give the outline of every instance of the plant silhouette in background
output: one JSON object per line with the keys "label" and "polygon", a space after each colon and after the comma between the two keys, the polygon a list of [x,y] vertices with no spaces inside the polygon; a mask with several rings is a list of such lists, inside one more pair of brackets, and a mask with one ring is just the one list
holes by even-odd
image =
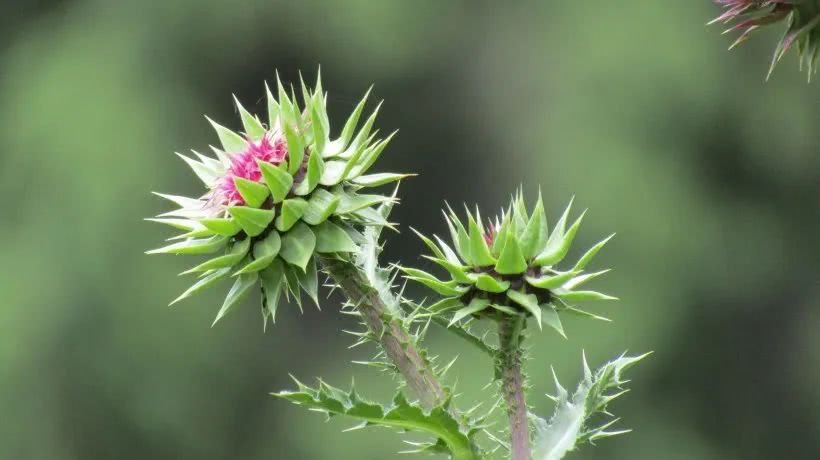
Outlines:
{"label": "plant silhouette in background", "polygon": [[730,45],[731,49],[747,40],[753,32],[763,27],[784,22],[788,24],[785,33],[778,43],[767,75],[767,80],[777,64],[789,49],[796,46],[799,56],[800,68],[807,70],[809,81],[817,69],[820,50],[820,0],[714,0],[717,4],[725,8],[724,13],[712,20],[709,24],[719,23],[734,24],[723,33],[739,33],[738,38]]}
{"label": "plant silhouette in background", "polygon": [[[555,378],[554,413],[546,419],[532,413],[526,403],[528,385],[522,366],[526,335],[535,329],[566,336],[560,317],[570,314],[596,320],[606,320],[579,307],[578,302],[616,300],[609,295],[586,289],[585,285],[608,270],[585,271],[608,237],[592,247],[574,263],[560,268],[580,227],[583,215],[570,224],[571,203],[550,230],[541,196],[530,211],[520,191],[493,221],[484,222],[478,208],[461,220],[451,208],[444,212],[452,241],[418,234],[431,251],[426,257],[440,267],[444,279],[415,268],[381,263],[381,231],[395,226],[387,220],[397,200],[397,185],[391,194],[373,193],[371,189],[398,182],[409,174],[369,172],[393,136],[379,139],[373,128],[378,107],[360,124],[368,95],[359,102],[337,136],[332,138],[321,81],[310,89],[301,81],[301,104],[293,88],[286,88],[277,78],[277,97],[268,88],[266,120],[251,114],[236,102],[243,126],[241,135],[212,121],[222,145],[210,157],[193,151],[193,157],[180,155],[208,188],[198,199],[161,194],[179,207],[152,219],[183,231],[166,246],[148,253],[213,255],[184,273],[197,276],[194,284],[172,303],[178,302],[226,278],[234,281],[213,323],[220,321],[254,288],[261,291],[263,324],[274,320],[280,300],[287,298],[301,306],[302,291],[318,305],[319,271],[348,298],[341,308],[360,319],[364,330],[355,334],[359,343],[374,342],[381,351],[372,363],[398,373],[401,382],[391,403],[384,405],[366,399],[353,388],[344,391],[320,380],[315,387],[296,381],[297,388],[274,395],[328,415],[344,415],[361,422],[360,427],[379,425],[431,435],[430,442],[414,443],[411,452],[447,454],[453,459],[485,459],[497,452],[508,452],[511,459],[557,460],[580,445],[628,431],[614,428],[608,405],[625,391],[623,372],[647,355],[617,357],[593,372],[583,358],[583,379],[571,394]],[[444,376],[450,365],[437,363],[423,344],[429,324],[439,325],[486,353],[497,391],[484,407],[462,410]],[[416,302],[403,296],[397,281],[401,273],[408,280],[423,284],[440,296],[432,301]],[[509,425],[499,433],[488,421],[502,401],[507,413]]]}

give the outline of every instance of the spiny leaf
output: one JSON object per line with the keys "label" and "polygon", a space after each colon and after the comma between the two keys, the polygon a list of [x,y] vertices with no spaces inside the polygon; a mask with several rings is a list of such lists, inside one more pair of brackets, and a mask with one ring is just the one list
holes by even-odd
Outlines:
{"label": "spiny leaf", "polygon": [[203,272],[220,268],[231,267],[238,263],[247,253],[250,247],[250,239],[247,238],[239,242],[235,243],[225,255],[211,259],[184,272],[181,274],[186,274],[198,272]]}
{"label": "spiny leaf", "polygon": [[614,233],[603,240],[596,244],[585,253],[578,261],[572,271],[578,271],[583,269],[592,259],[603,246],[611,239],[616,235]]}
{"label": "spiny leaf", "polygon": [[486,292],[499,293],[506,291],[510,285],[509,281],[499,280],[487,273],[481,273],[477,274],[472,274],[468,275],[474,282],[477,288]]}
{"label": "spiny leaf", "polygon": [[212,325],[212,327],[221,319],[233,309],[249,291],[251,287],[255,285],[258,278],[257,272],[239,276],[228,293]]}
{"label": "spiny leaf", "polygon": [[530,260],[542,251],[546,245],[548,238],[548,233],[547,222],[542,199],[539,192],[539,197],[535,207],[523,232],[521,238],[521,251],[526,259]]}
{"label": "spiny leaf", "polygon": [[267,162],[257,159],[256,161],[262,175],[271,193],[274,203],[278,203],[285,199],[290,191],[293,184],[293,177],[286,169],[284,164],[277,166]]}
{"label": "spiny leaf", "polygon": [[493,266],[496,262],[490,251],[484,236],[484,231],[478,223],[480,215],[474,217],[468,213],[468,221],[470,248],[470,252],[472,259],[473,265],[478,267]]}
{"label": "spiny leaf", "polygon": [[280,215],[276,220],[275,227],[281,232],[285,232],[295,225],[303,215],[309,204],[304,199],[298,198],[291,198],[283,201],[281,206]]}
{"label": "spiny leaf", "polygon": [[227,243],[227,237],[217,235],[206,239],[190,239],[176,243],[157,249],[146,251],[146,254],[157,254],[161,253],[178,254],[211,254],[223,248]]}
{"label": "spiny leaf", "polygon": [[[299,273],[298,275],[299,268],[285,263],[283,265],[283,271],[287,287],[286,296],[288,292],[297,304],[301,312],[302,310],[300,290],[298,281]],[[279,260],[282,258],[278,258],[275,260]]]}
{"label": "spiny leaf", "polygon": [[185,231],[192,231],[200,229],[204,226],[199,222],[195,220],[186,219],[180,218],[147,218],[143,220],[164,224],[168,225],[174,228]]}
{"label": "spiny leaf", "polygon": [[334,160],[325,161],[325,168],[319,183],[326,186],[333,186],[339,184],[344,178],[345,169],[347,166],[347,162]]}
{"label": "spiny leaf", "polygon": [[370,135],[370,133],[383,101],[380,101],[354,138],[346,150],[346,151],[341,154],[342,157],[350,158],[353,154],[355,152],[361,149],[366,145]]}
{"label": "spiny leaf", "polygon": [[316,238],[316,251],[320,253],[333,253],[354,252],[357,248],[354,242],[345,230],[331,221],[326,220],[313,228]]}
{"label": "spiny leaf", "polygon": [[[382,247],[379,242],[379,238],[384,226],[374,225],[365,228],[361,236],[358,251],[354,252],[354,261],[356,265],[376,292],[390,315],[400,317],[402,313],[399,300],[392,290],[392,284],[393,270],[384,268],[379,265],[378,256],[381,252]],[[378,217],[384,220],[388,217],[395,201],[383,202],[375,212]],[[397,195],[398,187],[396,187],[392,195],[393,199]]]}
{"label": "spiny leaf", "polygon": [[456,323],[462,319],[468,316],[481,311],[487,308],[490,303],[488,299],[473,298],[468,305],[456,311],[449,324],[448,327]]}
{"label": "spiny leaf", "polygon": [[275,231],[271,231],[264,239],[255,243],[253,249],[253,260],[242,267],[239,271],[233,275],[236,276],[247,273],[255,272],[263,269],[270,265],[279,253],[281,246],[281,239],[279,233]]}
{"label": "spiny leaf", "polygon": [[221,164],[224,169],[230,168],[232,161],[231,155],[222,150],[215,147],[211,145],[209,146],[214,153],[217,158],[217,161]]}
{"label": "spiny leaf", "polygon": [[246,110],[239,101],[237,97],[234,94],[234,100],[241,118],[245,132],[249,137],[255,141],[259,141],[265,134],[265,129],[260,121]]}
{"label": "spiny leaf", "polygon": [[205,203],[204,201],[198,199],[175,195],[161,193],[155,192],[151,192],[155,195],[165,199],[172,202],[176,204],[182,208],[197,208],[201,209]]}
{"label": "spiny leaf", "polygon": [[353,389],[346,391],[331,386],[321,381],[317,388],[311,388],[297,381],[298,391],[284,391],[273,395],[315,411],[323,412],[329,415],[345,415],[373,425],[378,425],[401,430],[409,430],[422,432],[440,439],[455,460],[477,460],[481,458],[474,450],[471,439],[460,430],[458,421],[449,413],[447,407],[438,406],[427,412],[417,404],[408,402],[400,392],[396,394],[391,405],[386,407],[362,398]]}
{"label": "spiny leaf", "polygon": [[565,234],[566,230],[566,223],[571,209],[574,201],[574,196],[573,196],[556,224],[549,238],[551,240],[561,238]]}
{"label": "spiny leaf", "polygon": [[471,249],[470,238],[463,225],[454,212],[448,205],[449,215],[443,211],[448,227],[450,231],[452,240],[456,248],[457,253],[466,264],[473,265],[474,263],[471,254]]}
{"label": "spiny leaf", "polygon": [[340,201],[340,197],[323,189],[316,189],[311,195],[308,201],[308,205],[305,209],[302,217],[305,222],[311,225],[317,225],[328,219],[336,209]]}
{"label": "spiny leaf", "polygon": [[277,74],[277,90],[279,109],[279,122],[281,127],[296,125],[301,125],[301,115],[297,106],[295,108],[296,100],[291,100]]}
{"label": "spiny leaf", "polygon": [[192,149],[191,152],[195,154],[202,164],[206,165],[205,166],[214,170],[224,172],[225,167],[220,157],[216,158],[213,158],[203,155],[196,151]]}
{"label": "spiny leaf", "polygon": [[579,301],[606,300],[618,300],[618,298],[594,291],[570,291],[563,289],[556,289],[551,292],[557,296],[566,301],[572,302]]}
{"label": "spiny leaf", "polygon": [[190,287],[182,294],[170,303],[169,306],[187,298],[211,286],[227,276],[230,272],[230,267],[228,267],[212,271],[207,274]]}
{"label": "spiny leaf", "polygon": [[319,307],[318,292],[318,275],[315,258],[311,257],[304,271],[302,272],[297,271],[297,278],[299,284],[303,290],[314,302],[317,307]]}
{"label": "spiny leaf", "polygon": [[542,314],[541,318],[543,323],[554,329],[557,332],[564,338],[566,339],[567,337],[564,331],[562,323],[556,310],[551,304],[540,304]]}
{"label": "spiny leaf", "polygon": [[354,178],[352,182],[363,187],[375,187],[400,180],[415,175],[412,174],[382,173],[377,173],[375,174],[365,175]]}
{"label": "spiny leaf", "polygon": [[446,269],[450,274],[452,278],[460,283],[468,284],[473,282],[473,280],[467,276],[464,266],[453,264],[449,261],[444,259],[427,256],[426,255],[422,257],[424,257],[429,260],[430,260]]}
{"label": "spiny leaf", "polygon": [[520,314],[517,310],[511,307],[504,305],[492,304],[491,307],[508,315],[515,316]]}
{"label": "spiny leaf", "polygon": [[609,272],[611,270],[607,269],[596,272],[588,273],[575,277],[574,277],[561,286],[565,289],[570,290],[574,289],[579,286],[587,282],[592,279]]}
{"label": "spiny leaf", "polygon": [[598,414],[608,415],[607,406],[612,400],[624,393],[621,388],[627,381],[622,378],[622,373],[649,354],[634,357],[628,357],[623,355],[599,368],[593,375],[584,359],[584,377],[571,397],[555,378],[557,393],[554,397],[556,404],[555,411],[548,423],[540,419],[532,455],[533,460],[558,460],[584,442],[592,442],[598,439],[627,432],[630,430],[614,431],[605,431],[614,421],[595,426],[591,424],[591,418]]}
{"label": "spiny leaf", "polygon": [[[598,315],[582,310],[572,306],[567,305],[563,305],[560,309],[561,312],[565,312],[582,318],[590,319],[607,322],[611,322],[611,319]],[[554,298],[552,302],[556,305],[560,305]]]}
{"label": "spiny leaf", "polygon": [[350,161],[353,166],[345,177],[349,179],[355,178],[367,172],[380,156],[398,131],[395,131],[386,138],[377,142],[365,150],[358,161],[354,163]]}
{"label": "spiny leaf", "polygon": [[337,214],[346,214],[354,212],[361,209],[392,200],[392,198],[380,195],[363,195],[352,193],[342,193],[340,201],[335,212]]}
{"label": "spiny leaf", "polygon": [[222,146],[225,152],[232,154],[243,152],[247,146],[247,141],[240,136],[238,134],[206,117],[216,131]]}
{"label": "spiny leaf", "polygon": [[282,260],[277,258],[273,260],[271,264],[260,273],[263,298],[263,311],[265,315],[265,319],[266,323],[268,315],[274,323],[279,300],[283,289],[286,285]]}
{"label": "spiny leaf", "polygon": [[319,183],[325,168],[325,164],[320,154],[310,153],[307,163],[307,170],[303,179],[294,190],[297,195],[304,196],[311,193]]}
{"label": "spiny leaf", "polygon": [[[309,112],[313,132],[314,152],[317,157],[321,158],[325,148],[328,133],[325,129],[321,115],[314,105]],[[318,184],[318,176],[316,181]],[[317,99],[321,100],[321,97]],[[321,177],[320,173],[319,177]]]}
{"label": "spiny leaf", "polygon": [[433,275],[417,269],[406,267],[397,267],[403,272],[407,274],[406,279],[417,281],[432,289],[442,295],[447,296],[457,296],[466,292],[467,288],[459,286],[456,281],[452,281],[446,282],[439,279]]}
{"label": "spiny leaf", "polygon": [[542,312],[538,302],[537,297],[533,294],[527,294],[514,290],[507,290],[507,297],[514,302],[522,307],[534,316],[540,330],[542,327]]}
{"label": "spiny leaf", "polygon": [[[428,247],[438,258],[443,259],[447,257],[445,255],[439,247],[435,245],[432,240],[427,237],[414,228],[410,227],[411,231],[413,231]],[[459,262],[457,259],[451,262],[457,263]]]}
{"label": "spiny leaf", "polygon": [[231,236],[235,235],[241,231],[241,227],[237,224],[235,220],[231,218],[206,218],[199,221],[202,225],[217,234],[225,236]]}
{"label": "spiny leaf", "polygon": [[552,289],[559,288],[575,276],[578,272],[572,271],[568,271],[549,276],[534,277],[530,276],[525,277],[525,281],[532,286],[542,289]]}
{"label": "spiny leaf", "polygon": [[444,298],[425,308],[428,312],[436,314],[444,312],[452,309],[458,307],[464,306],[461,301],[458,297],[450,297],[448,298]]}
{"label": "spiny leaf", "polygon": [[316,243],[316,239],[314,234],[306,224],[299,222],[289,231],[282,236],[282,247],[280,251],[280,256],[287,262],[302,269],[303,273],[306,270],[308,262],[313,254]]}
{"label": "spiny leaf", "polygon": [[305,146],[301,137],[290,124],[285,124],[283,127],[288,150],[288,163],[289,161],[288,171],[291,175],[295,175],[301,166],[304,155]]}
{"label": "spiny leaf", "polygon": [[272,209],[258,209],[242,206],[230,206],[228,209],[229,213],[235,218],[237,223],[240,225],[247,235],[252,237],[261,234],[273,220],[276,212]]}
{"label": "spiny leaf", "polygon": [[444,256],[451,264],[458,265],[464,265],[457,255],[455,251],[440,238],[436,235],[434,235],[439,246],[444,254]]}
{"label": "spiny leaf", "polygon": [[495,271],[503,275],[521,274],[527,270],[527,263],[521,248],[519,246],[517,239],[510,231],[506,235],[506,242],[495,265]]}
{"label": "spiny leaf", "polygon": [[466,293],[468,289],[460,286],[455,282],[445,282],[433,280],[426,278],[420,278],[412,276],[408,276],[407,279],[410,280],[417,281],[444,296],[457,296]]}
{"label": "spiny leaf", "polygon": [[511,204],[511,210],[513,226],[515,230],[515,237],[522,237],[529,220],[528,215],[523,197],[523,192],[519,189]]}
{"label": "spiny leaf", "polygon": [[511,231],[511,227],[509,214],[503,212],[501,220],[496,226],[495,233],[491,247],[491,251],[494,256],[499,256],[501,252],[506,244],[507,239],[509,234],[515,235],[514,231]]}
{"label": "spiny leaf", "polygon": [[265,86],[268,115],[268,121],[270,129],[276,129],[277,127],[279,116],[279,105],[275,99],[266,81]]}
{"label": "spiny leaf", "polygon": [[[554,233],[550,237],[543,252],[536,257],[534,264],[542,266],[550,266],[559,263],[566,255],[570,248],[585,215],[585,211],[573,224],[568,231],[553,238]],[[558,230],[560,226],[556,226],[554,232]],[[562,223],[559,220],[559,225]]]}
{"label": "spiny leaf", "polygon": [[344,150],[348,145],[351,140],[362,111],[372,89],[372,85],[367,91],[364,96],[354,109],[353,111],[347,120],[342,130],[339,140],[341,144],[340,150]]}
{"label": "spiny leaf", "polygon": [[224,173],[224,171],[214,168],[180,154],[175,153],[188,164],[197,176],[206,186],[211,187],[221,178]]}
{"label": "spiny leaf", "polygon": [[246,206],[253,208],[259,208],[267,198],[270,192],[267,186],[260,183],[252,181],[239,177],[234,177],[233,180],[237,190],[245,201]]}

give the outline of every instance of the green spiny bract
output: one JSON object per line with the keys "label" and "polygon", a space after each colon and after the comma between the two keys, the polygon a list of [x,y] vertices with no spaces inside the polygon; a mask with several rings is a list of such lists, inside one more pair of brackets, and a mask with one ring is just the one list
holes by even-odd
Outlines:
{"label": "green spiny bract", "polygon": [[723,33],[740,32],[740,36],[731,44],[730,49],[746,41],[756,29],[785,21],[789,24],[777,46],[771,62],[767,77],[770,76],[776,65],[789,49],[796,44],[800,58],[800,69],[806,68],[809,80],[815,71],[816,73],[820,51],[820,0],[714,0],[727,10],[709,23],[736,23]]}
{"label": "green spiny bract", "polygon": [[[549,422],[539,417],[533,416],[536,423],[536,434],[531,460],[558,460],[584,443],[593,443],[597,440],[627,433],[632,430],[610,430],[619,419],[612,416],[607,407],[614,400],[627,392],[623,386],[630,381],[623,379],[623,372],[646,357],[651,353],[646,353],[642,355],[630,357],[624,354],[601,367],[593,373],[589,367],[584,356],[583,363],[583,378],[574,393],[570,395],[559,382],[553,370],[554,381],[556,388],[556,395],[550,397],[557,404]],[[600,423],[594,423],[597,417],[605,417]]]}
{"label": "green spiny bract", "polygon": [[180,155],[209,189],[199,199],[160,194],[180,207],[151,219],[181,229],[184,233],[171,239],[174,243],[147,253],[196,254],[220,254],[182,273],[197,274],[200,279],[171,304],[182,300],[225,278],[236,278],[214,322],[222,318],[255,286],[261,286],[263,320],[274,320],[278,302],[283,292],[300,302],[300,290],[304,290],[317,304],[318,277],[315,256],[342,257],[356,250],[357,225],[388,225],[374,206],[393,200],[391,196],[360,193],[361,189],[398,181],[407,175],[386,173],[366,174],[392,138],[376,139],[377,132],[372,130],[378,106],[357,131],[367,94],[354,109],[337,138],[331,139],[325,94],[319,79],[314,90],[301,83],[303,106],[299,104],[292,88],[289,94],[277,78],[278,98],[266,86],[268,117],[264,122],[236,101],[244,131],[241,135],[212,121],[222,148],[211,147],[216,158],[193,152],[197,159]]}
{"label": "green spiny bract", "polygon": [[598,292],[576,289],[584,283],[608,270],[586,273],[583,269],[610,238],[593,245],[570,269],[561,270],[556,267],[566,256],[582,222],[583,214],[568,227],[567,223],[572,202],[566,209],[550,233],[541,196],[530,215],[527,210],[520,192],[496,220],[485,228],[478,210],[473,215],[468,209],[466,226],[451,209],[444,213],[452,238],[453,248],[436,235],[436,242],[416,232],[434,254],[425,257],[444,268],[450,276],[450,280],[443,280],[421,270],[401,267],[407,278],[421,283],[442,295],[443,299],[428,307],[431,314],[438,315],[453,313],[450,325],[468,317],[503,319],[508,315],[534,316],[539,326],[545,324],[565,336],[558,313],[565,312],[598,319],[606,319],[574,307],[573,302],[591,300],[612,300],[616,298]]}

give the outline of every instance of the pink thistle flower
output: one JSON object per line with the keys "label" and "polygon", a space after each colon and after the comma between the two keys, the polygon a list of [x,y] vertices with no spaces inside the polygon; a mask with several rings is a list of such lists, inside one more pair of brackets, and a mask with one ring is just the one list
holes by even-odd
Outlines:
{"label": "pink thistle flower", "polygon": [[482,236],[489,247],[492,247],[496,234],[496,228],[494,224],[490,223],[487,228],[486,233]]}
{"label": "pink thistle flower", "polygon": [[724,31],[725,34],[740,31],[740,35],[730,47],[731,49],[746,41],[754,31],[763,26],[778,22],[786,18],[794,8],[793,1],[787,0],[714,0],[718,5],[723,6],[726,10],[723,14],[712,20],[709,24],[719,23],[717,22],[728,23],[738,19],[738,23]]}
{"label": "pink thistle flower", "polygon": [[817,34],[817,30],[820,26],[820,14],[817,10],[820,0],[713,0],[716,4],[725,8],[724,12],[708,24],[735,22],[735,25],[727,29],[724,33],[739,32],[739,36],[730,47],[731,49],[747,40],[751,34],[762,27],[781,22],[788,23],[787,32],[779,42],[770,66],[769,73],[770,76],[775,66],[786,53],[790,49],[797,45],[801,68],[807,66],[809,77],[816,71],[820,49],[820,39]]}
{"label": "pink thistle flower", "polygon": [[259,183],[262,179],[262,175],[256,162],[257,159],[276,165],[280,164],[288,155],[288,151],[285,141],[277,134],[268,133],[259,141],[248,140],[246,149],[232,158],[230,167],[215,189],[213,195],[215,202],[224,206],[245,205],[244,200],[236,187],[234,178],[238,177]]}

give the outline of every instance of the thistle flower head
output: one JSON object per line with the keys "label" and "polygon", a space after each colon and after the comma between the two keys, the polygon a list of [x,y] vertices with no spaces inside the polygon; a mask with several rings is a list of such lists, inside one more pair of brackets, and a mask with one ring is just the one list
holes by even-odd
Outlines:
{"label": "thistle flower head", "polygon": [[558,313],[563,312],[599,319],[605,319],[579,309],[572,303],[589,300],[611,300],[616,298],[594,291],[576,290],[579,286],[608,270],[586,273],[584,268],[609,239],[605,239],[591,248],[569,269],[559,269],[557,265],[565,259],[583,219],[583,213],[575,222],[568,226],[571,203],[549,233],[541,196],[530,214],[526,208],[522,195],[518,193],[501,215],[485,226],[477,209],[474,214],[467,210],[466,226],[451,209],[444,213],[451,235],[452,247],[436,235],[434,240],[418,234],[434,254],[425,257],[442,267],[449,274],[450,280],[443,280],[421,270],[401,267],[407,278],[421,283],[445,297],[429,308],[432,314],[453,314],[451,324],[469,317],[502,319],[508,315],[535,316],[540,328],[544,323],[564,335],[563,329]]}
{"label": "thistle flower head", "polygon": [[393,196],[360,193],[362,189],[398,181],[408,175],[387,173],[366,174],[392,138],[378,139],[372,129],[379,108],[359,127],[359,120],[367,99],[367,94],[355,108],[337,138],[331,138],[325,95],[319,80],[312,90],[302,82],[302,105],[291,90],[289,95],[277,78],[278,98],[267,91],[268,118],[266,124],[236,101],[244,131],[241,135],[212,121],[222,148],[213,148],[215,158],[194,152],[195,158],[180,155],[207,187],[199,199],[160,194],[180,207],[150,220],[173,226],[185,232],[171,239],[173,243],[148,253],[197,254],[221,254],[184,272],[199,274],[199,280],[173,302],[184,299],[224,278],[234,277],[235,281],[216,319],[223,317],[252,288],[261,285],[263,300],[263,319],[273,319],[282,292],[300,302],[300,291],[304,290],[317,303],[317,273],[315,256],[343,257],[356,249],[357,227],[363,225],[386,225],[384,218],[374,207],[394,200]]}
{"label": "thistle flower head", "polygon": [[725,11],[709,23],[735,23],[723,33],[739,32],[739,37],[731,44],[730,49],[746,41],[754,32],[762,27],[784,21],[788,23],[786,32],[778,44],[772,59],[767,77],[768,78],[776,65],[789,49],[796,44],[800,58],[800,68],[806,67],[809,79],[817,69],[818,53],[820,53],[820,0],[715,0],[715,3],[723,7]]}

